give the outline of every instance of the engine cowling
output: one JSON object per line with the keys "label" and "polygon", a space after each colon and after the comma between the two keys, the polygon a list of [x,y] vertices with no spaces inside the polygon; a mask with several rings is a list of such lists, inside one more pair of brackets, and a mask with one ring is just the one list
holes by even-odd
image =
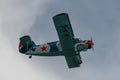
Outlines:
{"label": "engine cowling", "polygon": [[87,49],[87,45],[84,43],[78,43],[75,45],[75,49],[78,51],[86,51]]}

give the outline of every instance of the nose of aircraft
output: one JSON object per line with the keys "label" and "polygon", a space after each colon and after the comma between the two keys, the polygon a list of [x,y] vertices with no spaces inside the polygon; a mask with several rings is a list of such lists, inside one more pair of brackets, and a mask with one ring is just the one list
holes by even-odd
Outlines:
{"label": "nose of aircraft", "polygon": [[89,40],[85,43],[87,44],[89,49],[92,48],[93,48],[94,42],[93,44],[92,40]]}

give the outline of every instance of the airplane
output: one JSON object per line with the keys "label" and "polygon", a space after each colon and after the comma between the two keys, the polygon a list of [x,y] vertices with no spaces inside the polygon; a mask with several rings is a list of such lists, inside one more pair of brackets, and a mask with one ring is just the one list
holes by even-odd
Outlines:
{"label": "airplane", "polygon": [[55,25],[56,30],[59,38],[59,41],[49,42],[44,44],[38,45],[35,44],[33,40],[32,40],[30,36],[27,35],[20,37],[19,50],[20,53],[27,55],[29,55],[29,58],[32,58],[32,56],[49,56],[47,57],[52,56],[64,56],[66,60],[68,67],[69,68],[73,68],[80,67],[80,64],[82,64],[82,60],[80,54],[81,51],[87,51],[89,49],[93,48],[94,43],[93,43],[92,39],[90,40],[82,40],[78,38],[75,38],[74,35],[72,27],[70,21],[68,14],[69,13],[62,13],[58,14],[54,16],[53,17],[53,21]]}

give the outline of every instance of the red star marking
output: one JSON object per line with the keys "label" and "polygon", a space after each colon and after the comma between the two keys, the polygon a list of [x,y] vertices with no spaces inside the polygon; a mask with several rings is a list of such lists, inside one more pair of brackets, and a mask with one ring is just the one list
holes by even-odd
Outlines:
{"label": "red star marking", "polygon": [[65,28],[63,32],[68,32]]}
{"label": "red star marking", "polygon": [[43,45],[41,48],[42,51],[46,51],[47,48],[48,47]]}

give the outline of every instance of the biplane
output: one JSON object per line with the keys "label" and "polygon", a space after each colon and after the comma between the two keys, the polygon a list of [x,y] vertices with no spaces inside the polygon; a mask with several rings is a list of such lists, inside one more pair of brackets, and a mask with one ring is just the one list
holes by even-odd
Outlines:
{"label": "biplane", "polygon": [[71,68],[80,67],[80,64],[82,64],[82,60],[80,54],[81,51],[87,51],[89,49],[93,48],[94,43],[93,45],[92,39],[90,40],[82,40],[78,38],[75,38],[72,27],[70,22],[69,17],[67,13],[62,13],[55,15],[53,18],[53,19],[55,26],[59,39],[59,41],[49,42],[44,44],[36,45],[33,40],[32,40],[30,36],[27,35],[20,37],[19,50],[20,53],[27,55],[29,55],[29,58],[32,58],[32,56],[49,56],[47,57],[52,56],[64,56],[66,60],[68,67]]}

